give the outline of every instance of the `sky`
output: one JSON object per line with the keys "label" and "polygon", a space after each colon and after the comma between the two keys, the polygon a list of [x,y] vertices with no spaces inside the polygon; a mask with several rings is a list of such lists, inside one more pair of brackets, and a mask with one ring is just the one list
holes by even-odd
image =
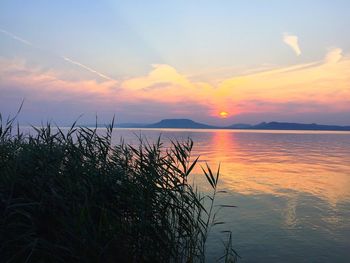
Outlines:
{"label": "sky", "polygon": [[68,125],[78,118],[85,123],[94,123],[96,116],[101,123],[110,121],[115,114],[117,122],[153,123],[165,118],[187,118],[214,125],[228,125],[234,123],[259,123],[265,121],[274,121],[350,125],[350,1],[346,0],[220,0],[136,1],[98,0],[59,0],[0,0],[0,112],[4,118],[15,113],[24,100],[19,119],[22,124],[37,124],[41,122],[52,121],[60,125]]}

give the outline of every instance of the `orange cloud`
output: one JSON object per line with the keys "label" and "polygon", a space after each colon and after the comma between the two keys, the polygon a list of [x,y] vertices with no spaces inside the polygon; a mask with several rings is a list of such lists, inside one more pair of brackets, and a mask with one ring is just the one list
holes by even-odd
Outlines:
{"label": "orange cloud", "polygon": [[[350,58],[342,58],[340,49],[330,50],[324,61],[277,69],[249,75],[236,77],[222,81],[219,86],[217,95],[224,94],[224,96],[218,96],[217,101],[224,100],[226,104],[234,106],[238,102],[254,100],[277,105],[283,103],[295,103],[309,105],[313,103],[322,104],[333,110],[340,110],[349,109],[350,95]],[[238,107],[238,111],[242,112],[252,110],[248,108]]]}
{"label": "orange cloud", "polygon": [[[180,108],[183,114],[191,114],[192,108],[187,105],[199,105],[201,109],[207,109],[200,114],[216,116],[221,111],[229,112],[231,116],[244,113],[253,113],[285,111],[286,104],[290,113],[299,114],[306,111],[310,112],[326,110],[336,112],[349,111],[350,99],[350,58],[342,55],[342,49],[331,49],[323,60],[310,63],[261,71],[224,79],[218,82],[194,81],[169,65],[159,64],[154,65],[151,71],[146,75],[118,81],[112,80],[108,77],[103,81],[89,80],[79,81],[65,80],[60,73],[53,71],[44,71],[40,69],[27,66],[24,60],[0,60],[0,93],[6,87],[16,87],[27,91],[38,100],[63,100],[67,99],[86,100],[103,106],[130,103],[148,102],[152,108],[152,102],[173,105],[178,112]],[[6,94],[0,97],[5,98]]]}

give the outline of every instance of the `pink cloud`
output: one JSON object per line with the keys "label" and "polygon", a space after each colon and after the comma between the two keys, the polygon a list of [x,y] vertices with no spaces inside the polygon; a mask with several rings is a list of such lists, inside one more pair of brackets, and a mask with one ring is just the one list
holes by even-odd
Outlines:
{"label": "pink cloud", "polygon": [[[25,97],[33,103],[40,102],[52,102],[61,103],[68,102],[84,105],[85,109],[116,111],[129,116],[135,116],[134,112],[140,115],[146,115],[148,111],[160,117],[175,116],[194,116],[204,118],[215,116],[221,111],[226,111],[232,116],[265,112],[274,113],[288,110],[288,114],[301,114],[305,112],[341,112],[350,111],[350,57],[343,56],[340,49],[334,49],[329,52],[324,60],[311,63],[273,69],[269,69],[224,79],[216,83],[197,80],[193,80],[169,65],[158,64],[146,75],[117,81],[108,77],[101,81],[93,80],[69,80],[64,78],[64,73],[51,70],[46,70],[28,66],[24,60],[17,60],[0,59],[0,105],[16,97],[18,102]],[[156,114],[152,109],[157,109]]]}

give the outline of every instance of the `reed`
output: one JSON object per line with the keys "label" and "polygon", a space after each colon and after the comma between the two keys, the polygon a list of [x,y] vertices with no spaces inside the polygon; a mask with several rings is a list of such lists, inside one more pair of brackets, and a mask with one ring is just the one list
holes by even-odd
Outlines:
{"label": "reed", "polygon": [[[205,262],[205,244],[211,227],[222,223],[215,220],[214,204],[220,171],[214,172],[208,166],[202,169],[214,193],[208,196],[201,194],[189,178],[199,158],[191,161],[192,141],[172,142],[171,147],[164,147],[160,139],[152,144],[141,140],[137,147],[123,143],[116,145],[111,144],[113,121],[103,135],[97,134],[97,128],[76,127],[75,122],[69,130],[53,129],[49,123],[28,135],[22,133],[14,123],[14,119],[3,120],[0,114],[0,257],[2,262]],[[238,256],[232,248],[231,234],[222,258],[226,262],[235,262]]]}

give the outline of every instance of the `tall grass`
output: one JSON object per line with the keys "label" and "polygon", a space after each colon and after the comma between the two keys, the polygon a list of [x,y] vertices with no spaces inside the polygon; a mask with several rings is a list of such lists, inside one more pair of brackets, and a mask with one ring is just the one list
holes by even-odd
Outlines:
{"label": "tall grass", "polygon": [[[41,128],[34,128],[36,132],[25,136],[14,124],[14,119],[2,120],[0,116],[0,262],[205,262],[205,246],[210,228],[219,223],[215,219],[214,203],[220,171],[214,172],[207,166],[202,170],[213,191],[211,196],[203,196],[190,181],[189,177],[198,159],[190,162],[193,141],[174,142],[166,149],[160,140],[152,144],[140,140],[139,147],[124,144],[112,145],[111,141],[113,122],[107,129],[105,134],[99,135],[96,129],[72,126],[68,131],[54,128],[49,124]],[[231,235],[222,258],[225,262],[235,262],[237,257],[232,247]]]}

